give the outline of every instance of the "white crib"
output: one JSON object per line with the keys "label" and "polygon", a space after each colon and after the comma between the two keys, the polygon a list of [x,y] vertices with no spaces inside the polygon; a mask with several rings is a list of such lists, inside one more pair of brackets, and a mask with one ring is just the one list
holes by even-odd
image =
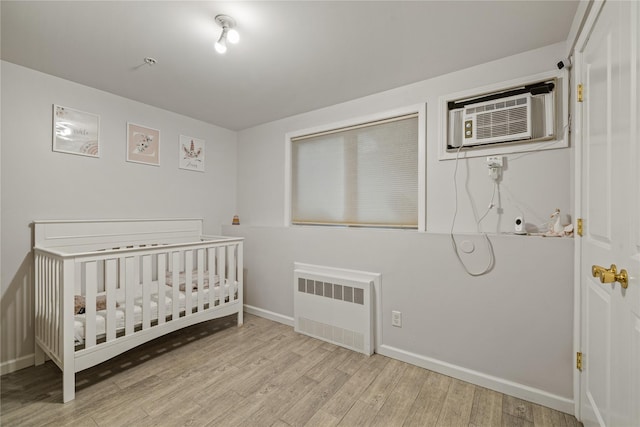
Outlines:
{"label": "white crib", "polygon": [[[34,221],[36,365],[42,364],[48,355],[63,372],[63,401],[67,402],[75,398],[75,373],[96,365],[137,346],[166,334],[197,323],[237,313],[238,326],[243,323],[243,239],[202,235],[202,219],[67,221]],[[76,314],[75,300],[84,300],[84,309]]]}

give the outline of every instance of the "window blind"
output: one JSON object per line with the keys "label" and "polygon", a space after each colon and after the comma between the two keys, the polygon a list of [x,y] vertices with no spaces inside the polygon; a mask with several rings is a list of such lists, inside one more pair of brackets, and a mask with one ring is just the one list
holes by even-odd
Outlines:
{"label": "window blind", "polygon": [[418,228],[418,113],[309,135],[292,139],[292,224],[304,224],[364,226]]}

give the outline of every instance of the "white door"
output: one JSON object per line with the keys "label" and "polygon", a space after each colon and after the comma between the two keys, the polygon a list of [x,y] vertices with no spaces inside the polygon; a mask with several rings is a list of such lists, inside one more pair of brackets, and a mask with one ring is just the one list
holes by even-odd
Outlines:
{"label": "white door", "polygon": [[[640,426],[640,148],[638,126],[638,1],[607,1],[593,4],[585,32],[576,45],[577,77],[584,86],[584,98],[581,109],[581,151],[580,209],[584,222],[584,235],[581,239],[580,283],[581,319],[581,350],[583,354],[583,371],[580,377],[580,417],[585,425],[620,426]],[[628,287],[624,290],[621,276],[615,276],[609,267],[616,264],[618,273],[624,268],[628,273]],[[592,277],[592,266],[603,266],[609,273],[596,268],[599,277]]]}

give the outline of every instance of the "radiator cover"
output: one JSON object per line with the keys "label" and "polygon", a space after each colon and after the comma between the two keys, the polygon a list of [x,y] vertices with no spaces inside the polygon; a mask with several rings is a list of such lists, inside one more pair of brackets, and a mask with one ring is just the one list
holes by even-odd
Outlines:
{"label": "radiator cover", "polygon": [[294,331],[307,335],[369,355],[374,352],[373,292],[374,284],[365,273],[306,264],[295,263],[294,272]]}

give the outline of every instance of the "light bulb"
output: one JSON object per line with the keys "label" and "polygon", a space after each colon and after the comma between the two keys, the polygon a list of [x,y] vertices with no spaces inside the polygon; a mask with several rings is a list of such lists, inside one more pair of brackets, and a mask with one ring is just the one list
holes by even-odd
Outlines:
{"label": "light bulb", "polygon": [[234,44],[238,43],[240,38],[239,34],[236,30],[232,28],[231,30],[230,28],[227,34],[227,38],[229,42]]}
{"label": "light bulb", "polygon": [[214,46],[215,49],[218,53],[223,54],[227,51],[227,47],[225,42],[221,38],[221,40],[216,42]]}

